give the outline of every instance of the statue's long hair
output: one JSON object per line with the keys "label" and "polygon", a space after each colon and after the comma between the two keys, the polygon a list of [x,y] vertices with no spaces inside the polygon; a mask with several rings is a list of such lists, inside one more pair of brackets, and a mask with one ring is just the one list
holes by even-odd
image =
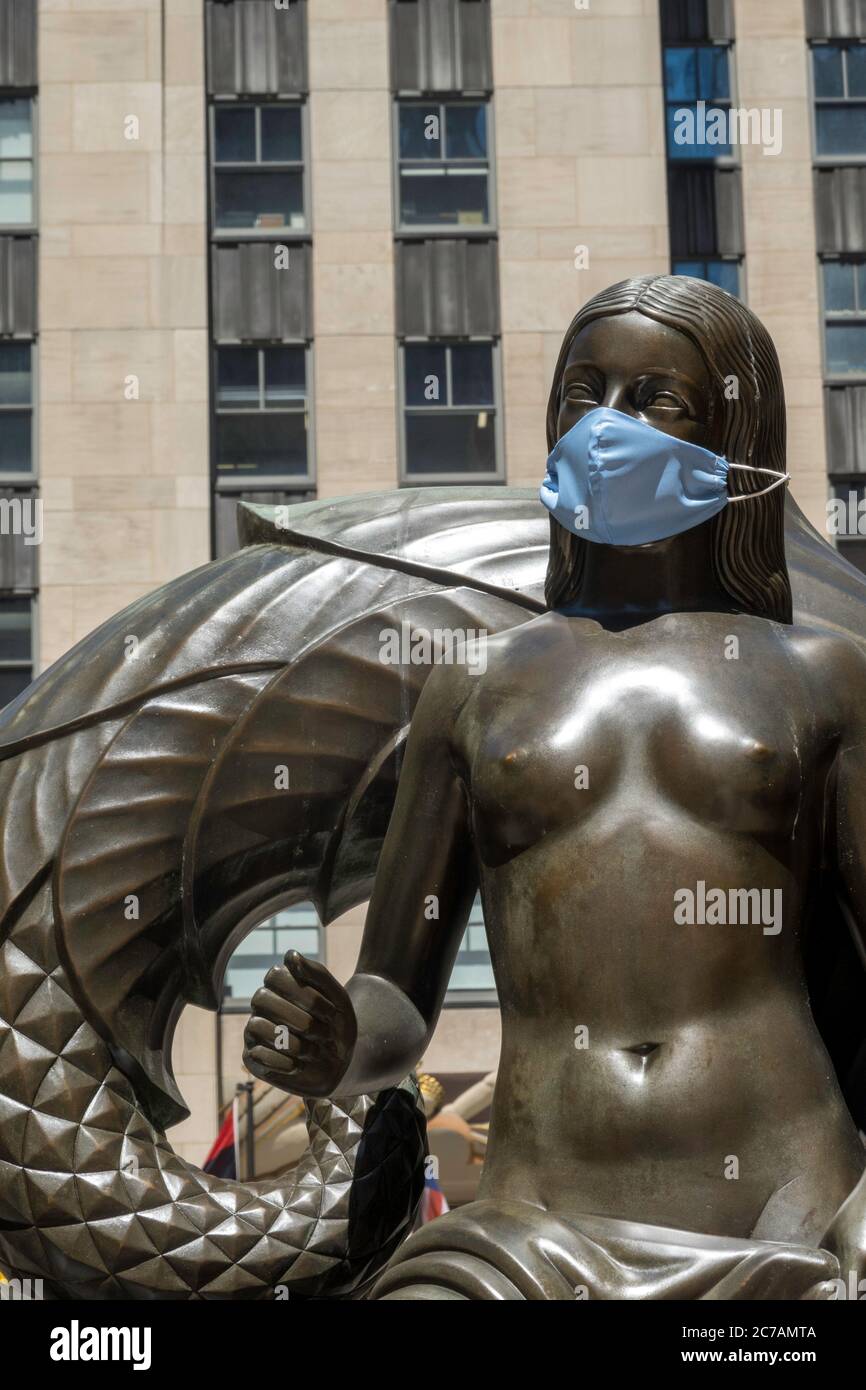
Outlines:
{"label": "statue's long hair", "polygon": [[[663,275],[626,279],[596,295],[577,313],[565,336],[556,366],[547,411],[547,449],[552,450],[557,440],[562,376],[573,341],[584,326],[596,319],[636,311],[684,334],[694,343],[707,365],[715,389],[711,409],[722,416],[720,453],[732,462],[786,471],[786,420],[783,382],[776,350],[766,328],[740,300],[705,281],[691,277]],[[727,506],[710,521],[715,576],[739,610],[785,623],[792,622],[792,596],[785,558],[784,535],[785,487],[781,486],[748,504]],[[567,530],[551,517],[550,553],[544,594],[549,607],[561,606],[578,599],[589,542]],[[727,480],[731,496],[761,491],[771,480],[766,475],[732,469]]]}

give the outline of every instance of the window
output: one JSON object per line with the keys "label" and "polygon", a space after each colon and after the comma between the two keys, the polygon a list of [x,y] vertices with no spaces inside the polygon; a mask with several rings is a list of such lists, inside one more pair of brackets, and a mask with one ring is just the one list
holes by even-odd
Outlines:
{"label": "window", "polygon": [[30,342],[0,341],[0,475],[32,472],[32,371]]}
{"label": "window", "polygon": [[455,961],[448,987],[449,1002],[469,1002],[465,998],[461,1000],[459,996],[483,994],[489,996],[489,1002],[493,1002],[495,995],[495,984],[481,905],[480,896],[476,895],[465,934]]}
{"label": "window", "polygon": [[33,679],[32,632],[32,602],[30,596],[0,596],[0,707],[4,707],[25,689]]}
{"label": "window", "polygon": [[497,433],[498,413],[496,407],[498,365],[495,344],[488,342],[407,342],[403,348],[404,430],[404,471],[407,479],[443,481],[447,475],[494,475],[497,470]]}
{"label": "window", "polygon": [[[693,46],[667,46],[664,51],[667,138],[668,159],[673,160],[694,159],[709,160],[732,155],[732,146],[726,142],[715,143],[710,108],[727,112],[730,106],[729,48],[719,45],[697,45]],[[706,102],[706,108],[698,109],[698,102]],[[684,112],[690,112],[690,120],[685,119]]]}
{"label": "window", "polygon": [[422,229],[489,227],[491,201],[487,103],[481,102],[428,102],[398,102],[397,112],[398,182],[399,221],[402,228]]}
{"label": "window", "polygon": [[826,374],[831,377],[850,376],[866,376],[866,262],[851,262],[833,261],[823,263]]}
{"label": "window", "polygon": [[28,98],[0,100],[0,227],[30,226],[33,221],[33,166],[32,101]]}
{"label": "window", "polygon": [[302,231],[306,228],[303,145],[303,108],[298,104],[245,105],[232,103],[214,105],[213,110],[213,218],[215,230],[237,232],[242,229],[263,232],[290,229]]}
{"label": "window", "polygon": [[843,45],[832,44],[813,46],[812,51],[816,131],[816,151],[818,156],[866,156],[866,44]]}
{"label": "window", "polygon": [[307,478],[309,472],[308,449],[307,348],[301,344],[262,347],[244,346],[219,346],[216,351],[216,401],[215,446],[217,476],[237,479],[287,477]]}
{"label": "window", "polygon": [[740,263],[735,260],[687,260],[689,261],[673,261],[672,273],[676,275],[684,275],[706,280],[735,296],[740,297]]}
{"label": "window", "polygon": [[287,950],[294,949],[310,959],[323,959],[322,929],[315,910],[310,903],[279,911],[251,931],[231,956],[226,971],[223,989],[224,1006],[239,1005],[246,1009],[253,994],[262,984],[265,974],[273,965],[281,963]]}

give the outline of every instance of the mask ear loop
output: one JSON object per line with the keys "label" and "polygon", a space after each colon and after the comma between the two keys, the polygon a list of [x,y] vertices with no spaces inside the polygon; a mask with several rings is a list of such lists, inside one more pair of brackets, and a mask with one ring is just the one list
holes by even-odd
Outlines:
{"label": "mask ear loop", "polygon": [[765,488],[756,492],[738,495],[729,495],[728,502],[732,503],[750,500],[767,494],[790,480],[790,476],[788,472],[780,474],[774,470],[751,465],[744,465],[731,462],[727,467],[764,473],[776,478],[776,481]]}

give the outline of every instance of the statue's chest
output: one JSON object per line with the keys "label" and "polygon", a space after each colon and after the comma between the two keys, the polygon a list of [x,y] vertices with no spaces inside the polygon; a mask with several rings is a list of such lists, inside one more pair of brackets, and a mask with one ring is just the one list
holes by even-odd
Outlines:
{"label": "statue's chest", "polygon": [[668,653],[662,648],[613,640],[590,644],[586,655],[506,684],[495,678],[480,692],[473,714],[467,781],[476,835],[483,844],[525,848],[548,831],[604,816],[679,813],[731,832],[783,835],[792,830],[814,759],[811,715],[786,663],[771,649],[748,662],[719,656],[718,650]]}

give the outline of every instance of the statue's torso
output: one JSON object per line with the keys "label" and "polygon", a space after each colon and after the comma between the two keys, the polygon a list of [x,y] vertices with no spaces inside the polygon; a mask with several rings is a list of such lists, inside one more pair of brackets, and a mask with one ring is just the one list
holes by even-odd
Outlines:
{"label": "statue's torso", "polygon": [[[752,618],[709,614],[669,616],[617,635],[589,623],[549,616],[491,644],[490,665],[464,706],[454,738],[469,800],[503,1020],[503,1055],[485,1179],[486,1194],[530,1197],[563,1213],[589,1211],[728,1234],[815,1240],[861,1172],[864,1156],[807,1004],[799,940],[813,874],[820,862],[827,780],[841,732],[820,640]],[[726,912],[741,920],[715,923],[706,896],[722,889]],[[730,898],[730,889],[763,890],[763,899]],[[696,923],[683,923],[689,900],[691,892]]]}

